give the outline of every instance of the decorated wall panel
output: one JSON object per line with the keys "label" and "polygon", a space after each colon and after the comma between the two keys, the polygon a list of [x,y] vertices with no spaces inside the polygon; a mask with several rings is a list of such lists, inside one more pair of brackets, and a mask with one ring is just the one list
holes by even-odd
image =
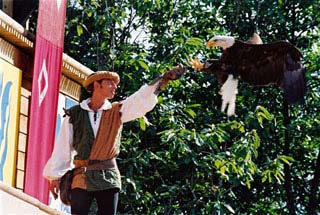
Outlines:
{"label": "decorated wall panel", "polygon": [[0,104],[1,108],[0,123],[0,181],[1,181],[8,185],[13,186],[15,182],[16,166],[17,144],[18,140],[19,120],[20,99],[20,95],[21,81],[22,71],[8,63],[8,62],[0,58]]}

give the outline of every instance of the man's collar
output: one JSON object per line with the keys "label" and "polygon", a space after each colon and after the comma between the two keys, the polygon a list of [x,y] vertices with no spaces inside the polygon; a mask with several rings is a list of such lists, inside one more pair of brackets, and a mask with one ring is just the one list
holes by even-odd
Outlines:
{"label": "man's collar", "polygon": [[[89,104],[91,102],[91,98],[86,98],[88,99],[84,100],[80,103],[80,107],[85,110],[89,111],[93,111],[94,110],[90,109]],[[111,109],[112,106],[110,102],[108,102],[110,101],[106,99],[104,102],[104,104],[100,107],[98,111],[101,110],[106,110]]]}

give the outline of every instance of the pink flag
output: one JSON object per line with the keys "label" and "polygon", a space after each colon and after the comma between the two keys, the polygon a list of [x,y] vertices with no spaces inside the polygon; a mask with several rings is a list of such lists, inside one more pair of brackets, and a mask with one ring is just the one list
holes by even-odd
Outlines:
{"label": "pink flag", "polygon": [[43,167],[50,156],[53,148],[54,142],[57,113],[57,107],[61,72],[64,37],[66,10],[67,0],[40,0],[37,26],[33,78],[32,86],[31,103],[29,122],[28,138],[27,159],[24,192],[38,199],[43,203],[48,204],[49,190],[49,182],[43,178],[42,173]]}

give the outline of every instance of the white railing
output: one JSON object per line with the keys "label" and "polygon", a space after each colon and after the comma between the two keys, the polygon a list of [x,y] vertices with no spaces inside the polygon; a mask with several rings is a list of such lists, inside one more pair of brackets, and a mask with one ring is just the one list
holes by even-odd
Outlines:
{"label": "white railing", "polygon": [[43,215],[47,214],[54,215],[66,215],[65,213],[51,208],[38,200],[24,193],[20,190],[14,188],[4,184],[4,183],[0,182],[0,214],[3,215],[18,215],[22,214],[27,215]]}

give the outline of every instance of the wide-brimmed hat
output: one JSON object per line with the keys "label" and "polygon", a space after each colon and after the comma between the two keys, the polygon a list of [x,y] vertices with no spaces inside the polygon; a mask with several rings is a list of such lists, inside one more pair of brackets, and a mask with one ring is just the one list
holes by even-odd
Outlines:
{"label": "wide-brimmed hat", "polygon": [[114,80],[114,82],[118,85],[120,81],[120,78],[118,74],[114,72],[108,71],[98,71],[89,75],[85,81],[83,83],[83,87],[86,88],[95,81],[98,81],[104,79],[109,79]]}

